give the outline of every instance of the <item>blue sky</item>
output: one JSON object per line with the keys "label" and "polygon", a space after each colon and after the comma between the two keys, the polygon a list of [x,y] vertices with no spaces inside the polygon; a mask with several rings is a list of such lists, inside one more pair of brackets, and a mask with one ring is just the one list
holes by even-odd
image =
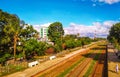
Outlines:
{"label": "blue sky", "polygon": [[40,24],[52,22],[58,21],[62,22],[64,27],[68,26],[71,22],[73,22],[79,24],[91,25],[94,22],[98,21],[102,22],[106,20],[118,20],[120,17],[120,5],[119,1],[117,4],[117,2],[113,4],[106,3],[104,2],[100,2],[96,0],[63,0],[1,0],[0,3],[0,9],[2,9],[4,11],[14,14],[16,14],[23,20],[27,23],[29,23],[33,25],[36,24]]}
{"label": "blue sky", "polygon": [[99,22],[100,24],[104,24],[105,21],[120,21],[120,0],[0,0],[0,9],[2,9],[4,11],[8,12],[12,14],[17,14],[19,16],[21,20],[23,20],[27,23],[34,25],[40,24],[51,23],[57,21],[61,22],[62,23],[64,28],[68,28],[71,23],[74,23],[75,26],[77,24],[87,26],[93,25],[93,23]]}

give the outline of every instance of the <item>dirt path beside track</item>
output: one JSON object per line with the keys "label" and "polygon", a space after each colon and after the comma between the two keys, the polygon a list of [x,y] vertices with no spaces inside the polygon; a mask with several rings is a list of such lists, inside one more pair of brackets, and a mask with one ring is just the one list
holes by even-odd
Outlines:
{"label": "dirt path beside track", "polygon": [[[120,77],[120,60],[116,55],[114,51],[114,49],[113,45],[108,45],[108,77]],[[116,64],[118,64],[119,68],[118,74],[116,71]]]}
{"label": "dirt path beside track", "polygon": [[[68,75],[64,77],[81,77],[81,72],[85,71],[83,70],[89,65],[87,64],[91,64],[90,63],[98,53],[99,51],[99,45],[98,47],[93,47],[93,49],[91,47],[91,50],[89,50],[75,54],[75,55],[70,57],[66,59],[64,59],[66,60],[62,62],[50,67],[50,69],[47,69],[41,72],[40,72],[33,76],[31,77],[39,77],[37,76],[44,77],[56,77],[61,73],[63,72],[70,67],[76,62],[82,58],[83,57],[85,57],[85,54],[92,50],[91,54],[88,56],[86,56],[85,60],[84,60],[77,66],[75,66],[77,67],[73,69],[75,70],[73,70],[68,74],[66,74]],[[103,72],[104,61],[101,61],[105,59],[104,58],[105,53],[102,53],[100,56],[99,60],[98,61],[100,62],[97,63],[95,71],[93,76],[95,77],[97,73],[97,76],[99,73],[99,77],[102,77],[102,74],[104,74],[99,72]],[[94,48],[98,49],[97,50],[93,50]],[[98,69],[102,69],[100,70],[98,72]]]}
{"label": "dirt path beside track", "polygon": [[103,50],[99,58],[99,61],[96,63],[95,68],[93,71],[92,77],[103,77],[104,72],[103,74],[104,70],[103,72],[104,68],[105,55],[105,50]]}

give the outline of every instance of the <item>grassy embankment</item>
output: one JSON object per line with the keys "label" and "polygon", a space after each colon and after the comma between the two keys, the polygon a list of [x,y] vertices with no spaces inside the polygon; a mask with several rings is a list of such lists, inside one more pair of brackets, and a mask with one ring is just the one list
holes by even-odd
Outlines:
{"label": "grassy embankment", "polygon": [[[90,52],[85,55],[86,57],[82,57],[81,59],[67,69],[65,70],[63,70],[65,71],[61,73],[56,77],[64,77],[72,70],[84,60],[86,59],[87,56],[88,58],[88,56],[94,52],[94,50],[90,50]],[[100,52],[99,50],[98,54],[96,54],[91,63],[90,64],[90,65],[87,71],[84,76],[87,77],[90,75],[91,71],[93,68],[96,62],[96,60],[98,60],[101,50]]]}

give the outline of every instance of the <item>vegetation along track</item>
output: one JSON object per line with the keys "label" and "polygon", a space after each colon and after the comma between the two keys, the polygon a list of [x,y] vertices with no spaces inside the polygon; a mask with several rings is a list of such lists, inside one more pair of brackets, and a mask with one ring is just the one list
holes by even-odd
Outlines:
{"label": "vegetation along track", "polygon": [[[69,76],[67,77],[72,77],[72,75],[69,75],[71,70],[77,70],[75,71],[79,73],[75,75],[77,76],[76,77],[79,77],[81,72],[82,72],[87,65],[90,64],[90,63],[92,59],[95,55],[92,55],[92,53],[97,53],[97,51],[95,50],[92,50],[92,49],[88,52],[88,49],[87,52],[81,52],[78,54],[69,59],[65,59],[67,60],[61,62],[61,63],[54,65],[56,66],[50,67],[50,70],[49,68],[41,72],[40,72],[33,76],[31,77],[64,77]],[[75,68],[70,69],[69,68],[75,64],[75,63],[79,61],[79,64],[74,67]],[[66,73],[65,74],[64,72],[67,70],[68,69],[70,70]],[[63,76],[59,74],[61,74],[61,72],[62,74],[63,72],[64,74]],[[73,73],[73,77],[75,77],[75,76]],[[84,55],[87,53],[87,56]],[[90,53],[91,50],[93,51],[91,52]],[[93,48],[95,48],[94,46]]]}
{"label": "vegetation along track", "polygon": [[96,66],[93,72],[92,77],[103,77],[104,75],[104,70],[103,72],[104,68],[104,64],[105,54],[105,50],[103,50],[99,58],[99,60],[96,64]]}
{"label": "vegetation along track", "polygon": [[77,66],[76,67],[76,68],[71,71],[67,76],[68,77],[81,77],[82,70],[83,72],[84,70],[87,66],[90,62],[91,64],[92,59],[97,55],[94,55],[98,53],[98,51],[93,51],[89,56],[83,55],[84,56],[87,58],[81,63]]}
{"label": "vegetation along track", "polygon": [[[93,59],[95,55],[91,54],[89,56],[85,56],[90,58],[87,58],[81,63],[77,66],[76,67],[76,68],[71,71],[67,76],[68,77],[79,77],[79,76],[81,73],[91,61],[92,59],[92,57]],[[94,53],[96,52],[91,52]]]}
{"label": "vegetation along track", "polygon": [[[88,69],[84,75],[84,77],[106,77],[105,74],[104,70],[105,71],[104,67],[105,65],[104,66],[105,62],[105,50],[106,46],[104,45],[99,45],[99,48],[95,48],[95,50],[97,50],[102,51],[98,54],[97,54],[91,63],[91,64]],[[99,56],[98,57],[98,55],[99,55]]]}
{"label": "vegetation along track", "polygon": [[76,62],[77,61],[81,59],[83,57],[81,55],[86,53],[90,50],[86,50],[88,51],[80,52],[80,53],[76,55],[71,58],[66,59],[66,60],[61,62],[55,66],[52,67],[56,67],[52,69],[47,71],[48,70],[46,70],[35,75],[32,77],[39,77],[37,76],[44,77],[56,77],[59,73],[64,71],[66,69],[70,67],[68,66],[70,66]]}

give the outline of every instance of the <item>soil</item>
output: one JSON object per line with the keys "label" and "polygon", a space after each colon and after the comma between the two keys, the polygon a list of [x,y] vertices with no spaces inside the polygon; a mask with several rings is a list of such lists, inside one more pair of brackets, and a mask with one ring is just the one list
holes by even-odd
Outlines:
{"label": "soil", "polygon": [[[81,52],[76,55],[75,55],[71,58],[69,58],[64,61],[60,63],[55,65],[56,66],[53,66],[49,67],[53,69],[48,69],[47,71],[47,69],[41,72],[40,72],[33,76],[31,77],[36,77],[40,76],[47,77],[55,77],[65,70],[66,69],[68,68],[73,64],[79,60],[83,57],[83,53],[84,55],[89,52],[89,50],[85,51],[87,52]],[[93,54],[88,57],[86,57],[86,59],[81,62],[83,63],[81,63],[77,66],[75,66],[77,67],[73,69],[75,70],[72,70],[69,74],[68,73],[66,77],[81,77],[82,74],[80,73],[87,71],[87,68],[85,71],[85,69],[89,64],[90,66],[90,63],[96,54],[98,53],[99,49],[99,48],[96,50],[92,50],[95,51],[91,53]],[[100,57],[94,68],[95,68],[95,69],[90,76],[97,77],[102,77],[103,75],[104,63],[105,49],[100,56]],[[98,47],[94,47],[93,49],[97,48]]]}
{"label": "soil", "polygon": [[95,68],[93,72],[92,77],[103,77],[104,72],[103,74],[104,70],[103,72],[104,69],[104,65],[105,55],[105,49],[101,54],[99,58],[99,61],[96,63]]}
{"label": "soil", "polygon": [[[53,60],[49,60],[45,62],[41,63],[34,67],[26,69],[26,70],[19,72],[6,76],[7,77],[24,77],[22,76],[27,77],[41,77],[39,76],[48,77],[55,77],[57,76],[62,72],[78,61],[83,57],[87,58],[85,59],[72,70],[75,70],[77,74],[76,75],[78,77],[84,76],[83,75],[83,73],[85,73],[89,67],[90,63],[95,55],[96,55],[99,50],[104,50],[99,48],[100,46],[100,44],[98,48],[95,43],[94,45],[91,46],[91,47],[83,48],[83,49],[72,52],[71,53],[64,56],[65,57],[60,57]],[[97,70],[99,69],[103,69],[104,61],[100,61],[104,59],[102,55],[97,61],[99,61],[94,67],[95,69],[90,76],[96,76],[93,74],[97,74],[96,70],[97,71],[100,73],[99,77],[101,76],[102,77],[103,71],[104,70]],[[87,57],[87,56],[84,55],[86,54],[90,51],[92,50],[93,51],[91,55]],[[73,72],[73,76],[72,73],[70,73],[69,72],[67,76],[69,76],[69,74],[72,76],[75,77],[75,74]],[[114,77],[116,76],[111,76]],[[99,64],[100,62],[100,66]]]}
{"label": "soil", "polygon": [[[90,55],[90,58],[88,58],[84,61],[82,62],[84,63],[82,63],[72,71],[71,71],[67,77],[84,77],[85,72],[87,71],[86,67],[89,65],[90,65],[91,62],[95,56],[96,55]],[[96,67],[95,70],[92,71],[92,74],[89,75],[92,77],[103,77],[103,72],[104,66],[103,68],[104,64],[105,53],[105,49],[100,55],[99,59],[94,67]],[[92,54],[98,54],[98,51],[100,50],[95,50],[97,51],[92,52]],[[89,68],[89,67],[88,66],[88,68]],[[84,72],[84,73],[83,74],[83,72]]]}
{"label": "soil", "polygon": [[[87,53],[88,51],[87,52],[84,51],[84,52],[82,52],[74,56],[72,58],[68,58],[67,61],[65,60],[65,61],[62,61],[62,63],[60,63],[55,66],[54,66],[55,68],[52,69],[49,71],[46,70],[46,71],[41,72],[32,77],[37,77],[41,75],[43,75],[44,77],[56,77],[59,73],[63,72],[65,69],[69,68],[72,64],[74,64],[76,61],[80,60],[80,58],[82,58],[82,56],[80,55]],[[47,72],[46,71],[47,71]]]}

